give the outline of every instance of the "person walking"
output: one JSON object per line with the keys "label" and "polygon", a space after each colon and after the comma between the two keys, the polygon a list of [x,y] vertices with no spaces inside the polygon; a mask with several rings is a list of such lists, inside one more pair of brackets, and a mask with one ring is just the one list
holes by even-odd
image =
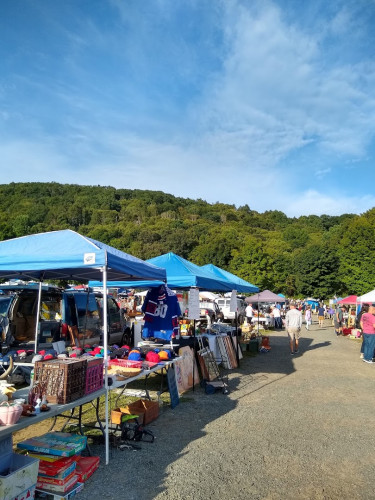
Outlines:
{"label": "person walking", "polygon": [[361,319],[363,314],[369,312],[369,305],[367,304],[363,304],[361,309],[357,317],[356,322],[356,328],[361,329],[362,341],[360,352],[360,358],[363,359],[364,357],[364,337],[361,325]]}
{"label": "person walking", "polygon": [[324,324],[324,317],[325,311],[323,305],[324,304],[320,304],[318,308],[318,320],[319,328],[323,328]]}
{"label": "person walking", "polygon": [[345,310],[345,306],[343,305],[342,305],[337,308],[337,309],[334,316],[334,324],[335,332],[337,336],[341,334],[342,334],[343,320],[344,322],[343,311]]}
{"label": "person walking", "polygon": [[309,330],[309,327],[312,323],[312,316],[310,306],[307,306],[306,311],[305,309],[305,314],[306,330]]}
{"label": "person walking", "polygon": [[281,329],[282,327],[281,313],[279,309],[275,306],[272,311],[272,315],[274,318],[275,324],[275,328],[277,329]]}
{"label": "person walking", "polygon": [[286,330],[288,334],[290,343],[290,348],[291,356],[299,352],[299,342],[300,334],[302,323],[302,315],[301,311],[297,310],[295,302],[290,302],[290,310],[286,314],[285,320],[285,324]]}
{"label": "person walking", "polygon": [[363,333],[364,341],[364,354],[363,361],[367,363],[373,363],[373,359],[375,347],[375,315],[374,317],[375,309],[375,303],[369,307],[369,312],[362,315],[360,322]]}
{"label": "person walking", "polygon": [[247,319],[247,324],[250,325],[252,324],[253,314],[253,308],[251,304],[249,303],[246,308],[245,310],[245,314]]}

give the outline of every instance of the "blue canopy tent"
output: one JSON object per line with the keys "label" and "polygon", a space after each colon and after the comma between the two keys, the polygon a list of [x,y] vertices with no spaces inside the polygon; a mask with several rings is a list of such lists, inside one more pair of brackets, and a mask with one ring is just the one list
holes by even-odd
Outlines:
{"label": "blue canopy tent", "polygon": [[225,279],[232,283],[233,283],[232,289],[234,289],[238,292],[245,293],[252,293],[260,291],[258,287],[242,279],[235,275],[212,264],[208,264],[200,267],[203,269],[209,271],[220,279]]}
{"label": "blue canopy tent", "polygon": [[[37,316],[39,320],[42,281],[49,279],[63,279],[85,281],[92,279],[100,279],[103,284],[103,295],[107,296],[107,279],[136,280],[142,279],[159,280],[165,280],[165,270],[143,261],[102,243],[69,230],[63,230],[32,235],[0,242],[0,277],[5,278],[35,279],[39,280],[39,303]],[[106,463],[109,464],[108,410],[107,345],[107,335],[103,335],[104,339],[104,355],[106,399]],[[107,332],[108,328],[107,313],[107,301],[103,300],[103,332]],[[38,319],[36,329],[36,336],[38,328]]]}
{"label": "blue canopy tent", "polygon": [[[219,277],[207,270],[171,252],[166,254],[147,260],[148,263],[165,269],[167,278],[167,284],[169,288],[178,289],[187,289],[192,287],[196,287],[204,290],[219,291],[230,291],[235,288],[233,283],[224,277]],[[163,282],[152,282],[148,281],[138,281],[124,283],[120,281],[108,283],[108,286],[114,287],[147,288],[160,285]],[[101,286],[101,282],[90,281],[89,286]]]}

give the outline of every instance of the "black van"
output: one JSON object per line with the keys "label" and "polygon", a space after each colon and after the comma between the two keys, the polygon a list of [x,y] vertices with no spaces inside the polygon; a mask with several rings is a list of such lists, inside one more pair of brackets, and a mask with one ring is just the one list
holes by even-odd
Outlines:
{"label": "black van", "polygon": [[[43,347],[59,340],[65,340],[67,346],[71,343],[70,328],[75,327],[81,345],[103,344],[103,294],[91,291],[64,290],[52,285],[43,285],[40,310],[38,334],[38,346]],[[38,301],[38,284],[31,284],[27,285],[14,285],[0,286],[3,293],[0,297],[0,333],[3,346],[20,346],[33,348],[35,341],[35,332],[37,319]],[[108,297],[108,344],[122,343],[130,336],[117,303],[112,297]]]}

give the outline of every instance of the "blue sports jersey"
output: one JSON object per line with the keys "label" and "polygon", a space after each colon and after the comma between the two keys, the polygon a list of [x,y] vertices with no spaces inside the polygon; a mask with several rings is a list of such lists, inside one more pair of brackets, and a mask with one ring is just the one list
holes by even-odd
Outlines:
{"label": "blue sports jersey", "polygon": [[169,341],[172,337],[177,335],[179,328],[178,319],[181,314],[179,303],[176,295],[168,287],[161,285],[162,286],[150,290],[146,296],[142,309],[145,314],[144,317],[145,322],[142,334],[144,338],[148,338],[152,337]]}

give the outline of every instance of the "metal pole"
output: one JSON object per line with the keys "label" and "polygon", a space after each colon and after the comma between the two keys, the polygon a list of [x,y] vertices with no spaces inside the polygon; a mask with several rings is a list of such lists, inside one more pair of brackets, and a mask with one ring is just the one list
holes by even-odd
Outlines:
{"label": "metal pole", "polygon": [[35,339],[34,352],[36,355],[37,351],[38,339],[38,334],[40,318],[41,303],[42,287],[42,277],[39,282],[38,295],[37,313],[36,318],[35,335]]}
{"label": "metal pole", "polygon": [[193,326],[194,332],[193,336],[194,340],[193,345],[193,393],[195,389],[195,358],[196,354],[195,353],[196,339],[196,335],[195,331],[196,327],[196,321],[194,318],[193,322]]}
{"label": "metal pole", "polygon": [[235,326],[236,344],[236,356],[238,367],[240,367],[239,349],[239,345],[238,326],[238,314],[236,310],[235,315]]}
{"label": "metal pole", "polygon": [[109,399],[108,376],[108,323],[107,292],[107,269],[106,265],[102,268],[103,282],[103,324],[104,366],[105,397],[105,454],[106,466],[109,462]]}

